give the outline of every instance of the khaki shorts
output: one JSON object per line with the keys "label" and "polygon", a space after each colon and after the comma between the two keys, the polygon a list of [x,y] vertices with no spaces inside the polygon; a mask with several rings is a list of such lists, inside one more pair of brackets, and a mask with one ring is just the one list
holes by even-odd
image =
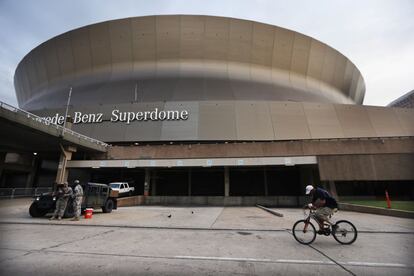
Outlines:
{"label": "khaki shorts", "polygon": [[330,216],[332,216],[334,212],[334,210],[328,207],[324,207],[316,209],[315,214],[318,218],[327,221],[325,220],[329,220]]}

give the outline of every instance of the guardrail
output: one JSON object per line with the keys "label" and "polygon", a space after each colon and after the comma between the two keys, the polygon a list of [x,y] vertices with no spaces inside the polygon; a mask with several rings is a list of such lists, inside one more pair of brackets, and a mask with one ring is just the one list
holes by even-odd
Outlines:
{"label": "guardrail", "polygon": [[9,199],[24,197],[32,197],[41,195],[43,193],[47,193],[52,191],[52,187],[42,187],[38,188],[0,188],[0,198],[11,198]]}
{"label": "guardrail", "polygon": [[51,122],[51,119],[46,119],[21,109],[0,101],[0,108],[1,108],[20,114],[25,116],[28,118],[48,126],[50,126],[54,127],[59,130],[63,133],[69,133],[74,136],[88,141],[99,145],[104,147],[108,147],[109,145],[103,142],[93,138],[83,135],[72,130]]}

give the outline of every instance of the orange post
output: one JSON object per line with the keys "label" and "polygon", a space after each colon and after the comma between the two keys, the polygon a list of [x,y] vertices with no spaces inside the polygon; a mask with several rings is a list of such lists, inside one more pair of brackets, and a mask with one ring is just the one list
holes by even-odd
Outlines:
{"label": "orange post", "polygon": [[385,191],[386,200],[387,204],[387,208],[391,209],[389,208],[391,208],[391,203],[388,192],[386,189]]}

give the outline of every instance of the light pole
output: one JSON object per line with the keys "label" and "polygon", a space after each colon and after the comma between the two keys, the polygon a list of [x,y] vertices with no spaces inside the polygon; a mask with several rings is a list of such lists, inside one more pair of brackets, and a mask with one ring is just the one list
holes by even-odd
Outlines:
{"label": "light pole", "polygon": [[68,111],[70,103],[72,91],[72,85],[69,90],[68,100],[67,102],[65,114],[63,127],[62,136],[63,136],[65,130],[66,124],[68,113]]}

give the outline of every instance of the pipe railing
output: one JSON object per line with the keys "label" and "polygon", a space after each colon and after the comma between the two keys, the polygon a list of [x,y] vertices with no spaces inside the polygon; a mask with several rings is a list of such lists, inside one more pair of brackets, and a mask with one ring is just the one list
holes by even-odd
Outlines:
{"label": "pipe railing", "polygon": [[55,123],[51,123],[51,119],[47,119],[31,113],[21,109],[0,101],[0,107],[7,110],[26,116],[28,118],[48,126],[51,126],[61,131],[63,136],[63,133],[69,133],[74,136],[80,139],[86,140],[92,143],[94,143],[104,147],[108,147],[109,145],[103,142],[93,138],[84,135],[67,128],[65,128]]}

